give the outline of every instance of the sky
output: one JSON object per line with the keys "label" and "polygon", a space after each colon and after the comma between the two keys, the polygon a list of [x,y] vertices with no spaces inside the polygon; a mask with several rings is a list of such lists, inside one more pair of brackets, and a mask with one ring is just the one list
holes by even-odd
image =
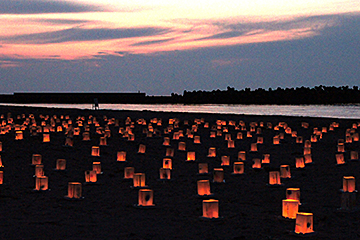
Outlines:
{"label": "sky", "polygon": [[163,0],[66,0],[0,0],[0,94],[20,92],[144,92],[148,95],[167,95],[189,91],[200,91],[225,90],[228,86],[238,89],[314,87],[319,85],[330,86],[360,86],[360,0],[354,0],[254,0],[250,1],[236,0],[183,0],[179,1]]}

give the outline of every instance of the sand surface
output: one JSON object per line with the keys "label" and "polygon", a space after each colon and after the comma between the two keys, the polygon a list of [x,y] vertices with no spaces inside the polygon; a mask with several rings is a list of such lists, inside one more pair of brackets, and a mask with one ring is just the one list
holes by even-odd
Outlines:
{"label": "sand surface", "polygon": [[[3,116],[4,124],[11,126],[11,130],[0,135],[2,145],[3,183],[0,187],[0,219],[1,239],[299,239],[294,233],[296,220],[282,218],[282,200],[286,198],[286,188],[301,188],[301,201],[300,212],[313,213],[313,228],[316,234],[308,237],[314,239],[360,239],[360,211],[356,211],[360,203],[357,199],[352,211],[340,211],[344,176],[354,176],[356,180],[360,179],[360,160],[350,160],[351,151],[360,152],[360,141],[345,142],[345,164],[337,164],[336,158],[338,139],[346,139],[346,132],[352,130],[351,137],[360,131],[353,126],[359,126],[360,120],[263,116],[170,113],[123,111],[102,111],[13,107],[0,107],[0,112]],[[23,131],[23,140],[15,140],[15,127],[24,123],[30,114],[34,115],[38,127],[43,120],[47,125],[56,114],[55,125],[59,127],[68,115],[74,128],[78,126],[78,121],[83,116],[83,126],[96,117],[100,127],[111,129],[111,136],[107,138],[107,146],[100,146],[100,157],[91,156],[91,146],[98,146],[104,133],[96,132],[96,124],[89,124],[91,141],[82,141],[84,127],[80,127],[80,135],[72,136],[73,146],[65,146],[66,132],[50,132],[50,142],[44,143],[42,131],[32,137],[28,125]],[[124,178],[124,167],[134,167],[136,173],[145,173],[147,187],[154,191],[154,208],[136,208],[139,189],[131,188],[133,181]],[[219,200],[219,219],[211,220],[201,218],[203,197],[197,196],[197,181],[201,179],[209,179],[214,199]],[[304,143],[296,143],[296,138],[285,132],[284,123],[305,140],[310,140],[315,128],[321,131],[324,126],[327,130],[317,142],[312,142],[311,153],[313,162],[302,168],[295,168],[295,157],[304,157]],[[31,165],[33,154],[41,154],[45,174],[48,178],[49,191],[35,191],[35,167]],[[159,173],[167,148],[174,148],[173,167],[170,181],[159,181]],[[282,180],[282,186],[269,186],[269,171],[279,171],[280,165],[290,165],[292,178]],[[102,172],[95,184],[85,184],[85,171],[90,170],[95,161],[101,162]],[[82,200],[66,200],[69,182],[82,182]],[[233,163],[238,161],[238,151],[246,151],[245,174],[233,176]],[[118,128],[126,128],[126,120],[129,116],[134,125],[133,131],[135,138],[132,142],[120,132]],[[192,129],[195,119],[203,119],[194,135],[201,137],[201,144],[195,144],[194,139],[187,136],[187,129]],[[270,154],[270,164],[263,164],[261,169],[252,169],[254,158],[263,158],[263,154]],[[213,183],[213,168],[223,168],[225,183]],[[162,125],[151,124],[158,134],[148,137],[150,119],[162,119]],[[210,174],[198,175],[198,163],[208,163]],[[226,121],[226,125],[220,126],[218,136],[211,138],[210,133],[217,125],[216,120]],[[66,159],[66,171],[55,170],[57,159]],[[169,127],[169,119],[177,119],[178,125],[169,134],[163,131]],[[258,152],[250,151],[251,143],[256,143],[259,136],[263,137],[264,144],[257,144]],[[127,162],[117,162],[117,151],[126,151]],[[186,161],[187,151],[196,151],[196,161]],[[273,137],[281,133],[285,134],[279,145],[273,145]],[[258,123],[254,130],[260,129],[261,133],[252,132],[251,137],[246,137],[252,123]],[[225,139],[227,133],[235,142],[235,148],[229,148]],[[221,166],[222,155],[230,156],[230,166]],[[216,157],[207,157],[210,146],[216,148]],[[173,135],[182,129],[185,136],[175,141]],[[140,143],[146,145],[146,151],[143,155],[138,153]],[[186,142],[186,151],[178,150],[179,142]],[[169,137],[171,146],[163,146],[164,137]],[[335,122],[340,125],[330,132],[329,126]],[[240,121],[244,121],[246,130],[239,128]],[[243,133],[244,139],[237,139],[238,131]],[[145,119],[146,125],[138,124],[138,119]],[[309,128],[302,127],[302,122],[309,123]],[[10,113],[13,123],[6,120]],[[229,121],[235,121],[235,126],[229,125]],[[109,124],[109,119],[116,120]],[[279,130],[273,128],[280,125]]]}

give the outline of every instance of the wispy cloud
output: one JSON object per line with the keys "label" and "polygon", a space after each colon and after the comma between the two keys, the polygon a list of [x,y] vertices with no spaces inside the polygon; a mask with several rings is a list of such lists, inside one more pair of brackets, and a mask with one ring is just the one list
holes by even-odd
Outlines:
{"label": "wispy cloud", "polygon": [[86,4],[82,4],[74,2],[68,1],[41,0],[0,0],[0,14],[31,14],[54,13],[67,13],[90,12],[96,12],[105,10],[103,7],[94,5]]}
{"label": "wispy cloud", "polygon": [[75,27],[67,29],[64,30],[54,31],[42,33],[26,34],[7,37],[0,38],[3,43],[22,44],[46,44],[53,43],[74,42],[83,41],[106,40],[121,39],[128,38],[149,36],[165,34],[171,30],[164,28],[157,28],[153,27],[143,28],[118,28],[114,29],[108,28],[96,28],[88,29],[80,27]]}
{"label": "wispy cloud", "polygon": [[172,41],[176,38],[171,38],[167,39],[162,39],[156,40],[144,41],[133,44],[130,46],[143,46],[157,44],[165,43],[171,41]]}

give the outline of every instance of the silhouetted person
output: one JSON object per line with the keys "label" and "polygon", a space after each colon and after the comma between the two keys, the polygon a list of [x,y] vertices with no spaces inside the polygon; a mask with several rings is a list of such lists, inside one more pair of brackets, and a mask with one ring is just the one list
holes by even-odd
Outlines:
{"label": "silhouetted person", "polygon": [[94,98],[94,102],[93,106],[94,110],[98,110],[99,109],[99,105],[98,100],[97,98]]}

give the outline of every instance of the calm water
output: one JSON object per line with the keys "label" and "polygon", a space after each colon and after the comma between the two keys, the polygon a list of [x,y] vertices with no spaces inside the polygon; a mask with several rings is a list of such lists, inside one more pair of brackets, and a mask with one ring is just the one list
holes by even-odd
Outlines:
{"label": "calm water", "polygon": [[[231,114],[263,115],[301,116],[314,117],[328,117],[333,118],[360,119],[360,104],[352,105],[273,105],[237,105],[215,104],[194,105],[172,104],[100,104],[100,109],[123,110],[137,110],[141,111],[144,110],[155,111],[178,112],[208,113]],[[21,106],[50,107],[51,108],[70,108],[89,109],[93,108],[91,104],[4,104],[2,105]]]}

